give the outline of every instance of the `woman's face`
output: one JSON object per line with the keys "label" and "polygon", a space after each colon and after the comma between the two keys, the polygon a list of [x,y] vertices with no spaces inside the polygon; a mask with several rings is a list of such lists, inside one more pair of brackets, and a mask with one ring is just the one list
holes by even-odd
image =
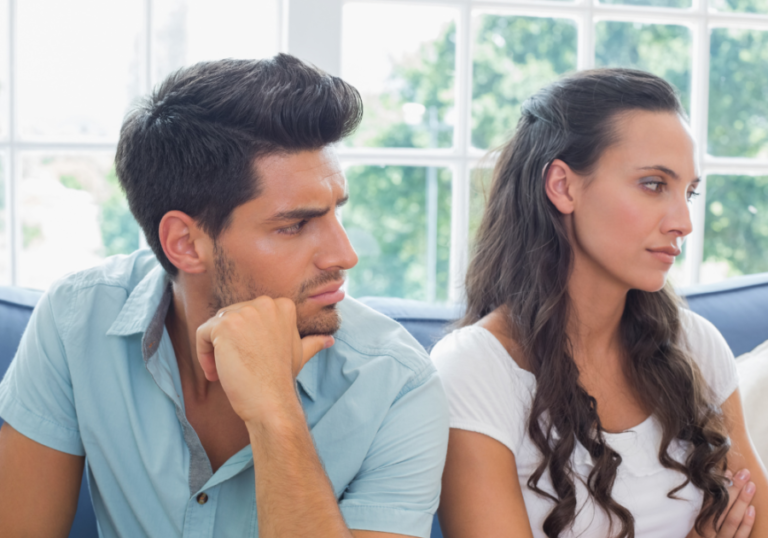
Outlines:
{"label": "woman's face", "polygon": [[577,268],[591,269],[627,288],[654,291],[661,289],[686,236],[691,233],[690,203],[699,182],[694,163],[694,145],[685,125],[677,114],[639,111],[625,114],[618,118],[616,127],[619,141],[603,153],[593,174],[574,183],[571,223]]}

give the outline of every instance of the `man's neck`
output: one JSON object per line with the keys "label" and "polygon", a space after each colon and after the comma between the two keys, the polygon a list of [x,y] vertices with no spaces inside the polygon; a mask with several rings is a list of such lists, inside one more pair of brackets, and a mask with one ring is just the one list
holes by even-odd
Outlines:
{"label": "man's neck", "polygon": [[196,346],[196,333],[199,326],[209,319],[210,315],[207,296],[203,296],[190,290],[188,283],[177,280],[172,283],[172,300],[166,318],[166,327],[172,342],[183,384],[192,387],[195,394],[204,399],[210,387],[211,383],[206,379],[203,371],[197,359]]}

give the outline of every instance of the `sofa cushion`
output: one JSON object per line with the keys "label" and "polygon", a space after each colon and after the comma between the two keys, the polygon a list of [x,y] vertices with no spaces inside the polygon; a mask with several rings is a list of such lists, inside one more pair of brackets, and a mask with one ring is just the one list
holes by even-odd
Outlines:
{"label": "sofa cushion", "polygon": [[768,462],[768,420],[766,420],[765,411],[768,407],[768,365],[768,339],[752,351],[737,358],[737,368],[739,375],[739,386],[748,430],[759,455],[763,462]]}

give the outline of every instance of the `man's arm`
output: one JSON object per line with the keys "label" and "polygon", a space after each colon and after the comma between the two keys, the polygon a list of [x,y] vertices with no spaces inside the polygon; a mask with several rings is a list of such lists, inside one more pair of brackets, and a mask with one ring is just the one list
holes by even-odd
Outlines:
{"label": "man's arm", "polygon": [[17,538],[36,537],[66,538],[75,515],[85,457],[71,455],[42,445],[26,437],[5,423],[0,430],[0,517],[0,535]]}
{"label": "man's arm", "polygon": [[326,538],[382,538],[402,535],[348,529],[339,508],[332,488],[316,452],[295,387],[295,377],[307,361],[322,349],[334,344],[331,336],[312,336],[301,339],[297,333],[295,307],[290,300],[261,297],[255,300],[227,307],[199,328],[197,334],[197,356],[208,380],[221,382],[233,408],[247,426],[253,451],[259,533],[262,538],[279,538],[285,536],[309,536]]}

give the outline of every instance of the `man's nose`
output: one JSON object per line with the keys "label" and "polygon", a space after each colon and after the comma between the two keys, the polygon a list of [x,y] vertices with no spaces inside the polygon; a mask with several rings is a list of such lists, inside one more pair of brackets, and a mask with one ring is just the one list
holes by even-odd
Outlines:
{"label": "man's nose", "polygon": [[321,251],[317,264],[319,268],[327,270],[336,268],[344,270],[348,270],[356,265],[358,261],[358,257],[340,221],[336,218],[332,218],[329,227],[329,232],[323,245]]}

